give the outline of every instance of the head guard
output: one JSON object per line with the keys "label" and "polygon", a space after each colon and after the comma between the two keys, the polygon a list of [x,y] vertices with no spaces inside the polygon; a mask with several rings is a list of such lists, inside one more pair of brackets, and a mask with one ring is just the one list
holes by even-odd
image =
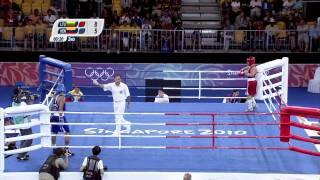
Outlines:
{"label": "head guard", "polygon": [[252,65],[255,64],[255,60],[256,61],[254,56],[251,56],[247,58],[247,62],[250,67]]}

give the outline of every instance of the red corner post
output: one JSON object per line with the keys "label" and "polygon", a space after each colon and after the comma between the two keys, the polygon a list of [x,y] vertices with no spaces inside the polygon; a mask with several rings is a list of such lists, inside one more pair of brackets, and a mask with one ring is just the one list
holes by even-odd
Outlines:
{"label": "red corner post", "polygon": [[284,109],[281,109],[280,120],[280,141],[285,142],[289,142],[290,138],[290,114],[288,113],[286,108],[282,108]]}

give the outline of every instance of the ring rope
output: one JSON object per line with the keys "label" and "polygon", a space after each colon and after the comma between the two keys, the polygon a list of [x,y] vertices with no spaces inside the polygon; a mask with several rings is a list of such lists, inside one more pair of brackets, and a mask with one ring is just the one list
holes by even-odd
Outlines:
{"label": "ring rope", "polygon": [[[269,139],[284,138],[288,138],[288,136],[223,136],[209,135],[211,136],[203,135],[194,135],[190,136],[186,135],[187,136],[168,135],[125,135],[121,134],[121,137],[126,138],[168,138],[172,139],[177,138],[175,139],[189,138],[193,139],[194,138],[202,138],[206,139],[211,138],[226,138],[253,139]],[[54,135],[44,135],[47,137],[53,137],[57,136],[62,137],[72,137],[81,138],[83,137],[94,138],[94,137],[109,138],[107,137],[114,138],[119,136],[109,135],[74,135],[70,134],[68,135],[60,134],[56,134]]]}
{"label": "ring rope", "polygon": [[[291,150],[291,148],[281,147],[234,147],[216,146],[122,146],[121,149],[234,149],[232,150],[239,149],[245,149],[250,150],[248,149],[255,150]],[[67,146],[67,147],[71,148],[86,149],[90,149],[94,146]],[[100,148],[107,149],[119,149],[119,147],[117,146],[107,146],[101,145]],[[66,146],[51,146],[47,148],[65,148]]]}
{"label": "ring rope", "polygon": [[46,134],[40,133],[35,133],[31,135],[17,136],[18,137],[5,138],[5,142],[12,142],[26,140],[40,138],[46,136]]}
{"label": "ring rope", "polygon": [[[250,78],[200,78],[202,79],[196,78],[162,78],[160,79],[167,80],[179,80],[184,81],[182,80],[189,81],[216,81],[236,81],[234,80],[242,81],[246,81]],[[152,78],[145,78],[145,80],[149,80],[158,79],[160,78],[154,77]]]}
{"label": "ring rope", "polygon": [[289,124],[287,123],[267,123],[263,122],[255,123],[219,123],[215,122],[215,123],[210,122],[206,123],[188,123],[184,122],[178,123],[174,122],[158,123],[60,123],[57,122],[53,123],[43,123],[41,124],[48,125],[71,125],[80,126],[99,125],[119,125],[117,124],[125,125],[129,125],[148,126],[201,126],[218,125],[222,125],[226,126],[233,125],[244,126],[249,125],[274,125]]}
{"label": "ring rope", "polygon": [[56,113],[73,114],[77,114],[81,115],[85,114],[90,115],[148,115],[152,116],[153,115],[172,116],[182,115],[189,116],[203,116],[222,115],[233,115],[231,116],[238,115],[265,115],[280,114],[282,113],[274,112],[220,112],[222,113],[214,112],[209,113],[195,112],[180,112],[164,113],[150,112],[146,113],[138,112],[126,112],[122,113],[108,112],[83,112],[65,111],[50,111],[44,113]]}

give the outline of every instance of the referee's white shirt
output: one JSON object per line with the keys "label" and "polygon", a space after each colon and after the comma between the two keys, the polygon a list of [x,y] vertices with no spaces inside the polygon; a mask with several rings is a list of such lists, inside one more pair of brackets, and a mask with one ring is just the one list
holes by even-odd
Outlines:
{"label": "referee's white shirt", "polygon": [[169,96],[166,94],[164,94],[163,97],[160,97],[158,94],[155,98],[155,101],[153,102],[158,103],[169,103]]}
{"label": "referee's white shirt", "polygon": [[118,87],[115,83],[115,82],[111,83],[105,84],[103,86],[103,90],[106,91],[111,91],[112,93],[114,103],[115,102],[123,101],[126,100],[127,97],[130,96],[130,93],[127,85],[121,82],[120,83]]}

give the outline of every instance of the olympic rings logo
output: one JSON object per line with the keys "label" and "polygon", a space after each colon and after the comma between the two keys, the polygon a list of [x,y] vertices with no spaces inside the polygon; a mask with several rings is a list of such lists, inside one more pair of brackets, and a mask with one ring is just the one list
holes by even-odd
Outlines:
{"label": "olympic rings logo", "polygon": [[98,80],[107,81],[107,80],[111,79],[111,78],[114,74],[114,69],[110,67],[104,68],[100,67],[96,68],[89,67],[85,69],[85,75],[86,77],[91,79],[92,80]]}

